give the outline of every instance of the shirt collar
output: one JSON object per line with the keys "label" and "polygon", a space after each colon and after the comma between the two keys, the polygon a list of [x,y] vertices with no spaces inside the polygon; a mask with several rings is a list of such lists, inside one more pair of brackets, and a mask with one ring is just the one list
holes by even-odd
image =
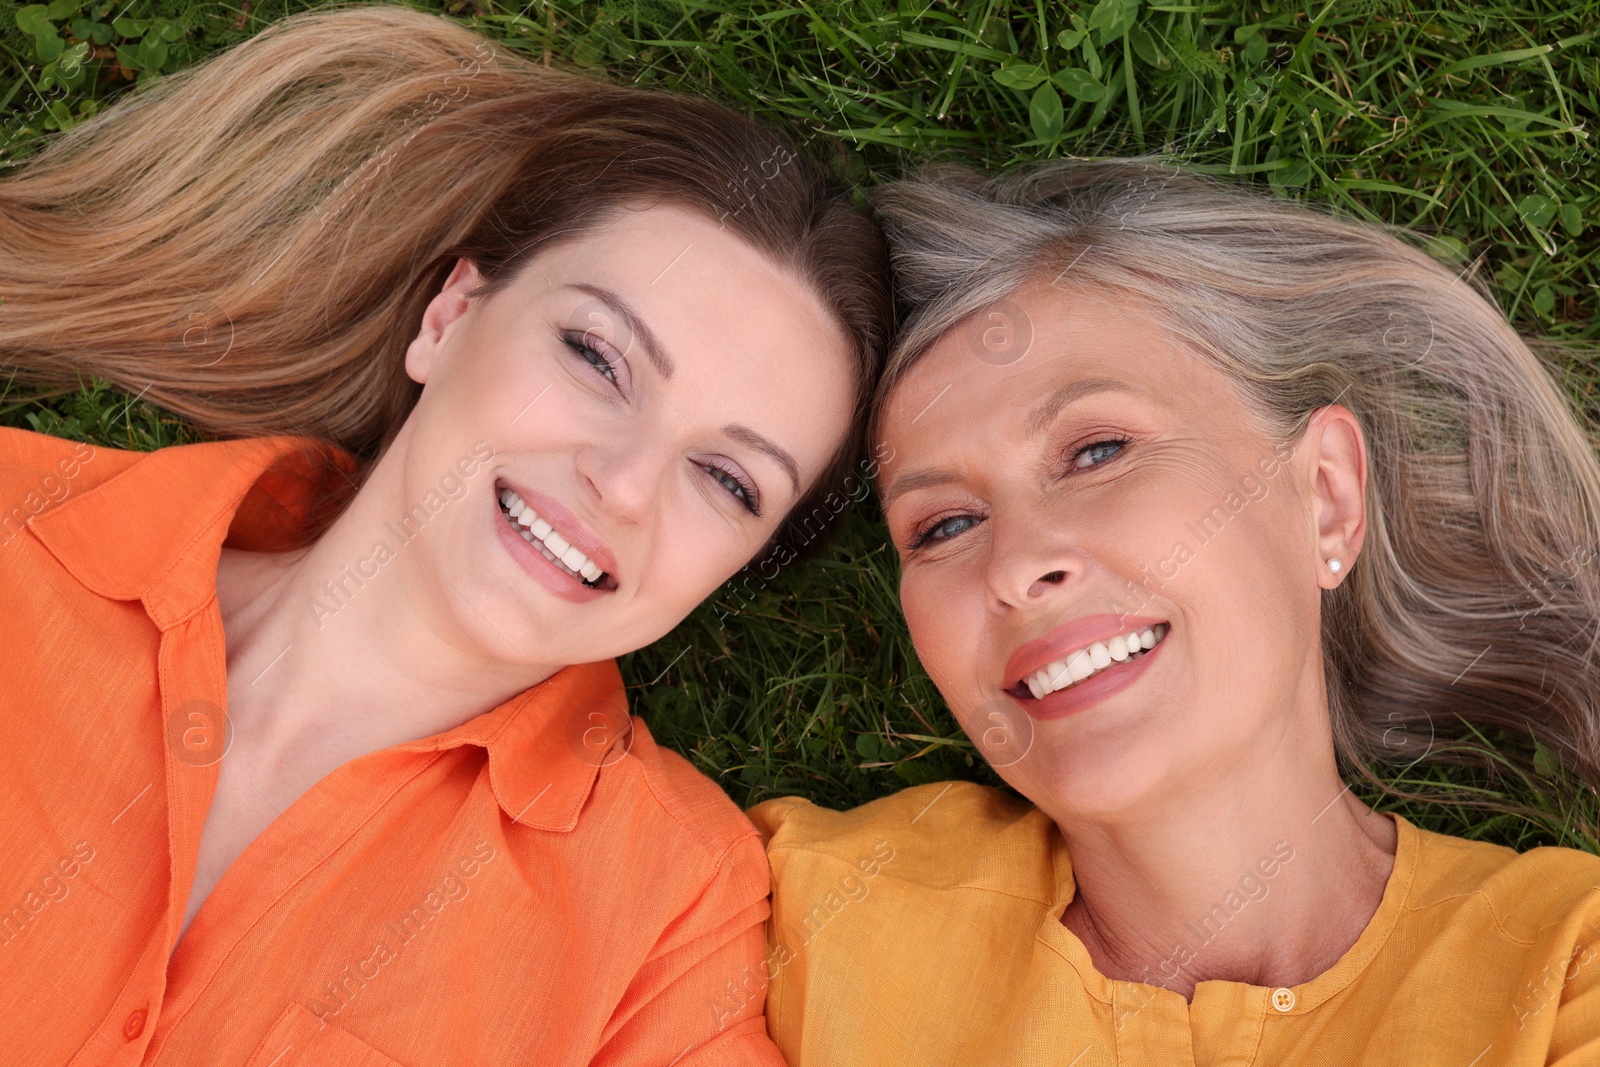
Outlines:
{"label": "shirt collar", "polygon": [[[164,632],[206,607],[214,596],[222,545],[256,551],[284,550],[302,542],[302,532],[335,495],[340,479],[355,479],[356,465],[348,455],[307,438],[273,437],[169,447],[146,454],[107,481],[34,518],[29,525],[48,551],[86,588],[109,599],[140,601],[157,627]],[[471,743],[487,749],[491,786],[498,803],[513,820],[544,830],[571,831],[601,769],[624,757],[644,728],[629,717],[620,674],[613,660],[564,668],[548,679],[454,729],[395,748],[410,751],[439,751]]]}
{"label": "shirt collar", "polygon": [[635,743],[649,744],[643,724],[630,718],[622,680],[614,660],[567,667],[496,708],[452,730],[397,747],[409,751],[443,750],[472,743],[487,749],[491,787],[500,806],[513,821],[542,830],[565,832],[573,830],[601,769],[627,757]]}
{"label": "shirt collar", "polygon": [[207,605],[214,594],[220,551],[225,539],[230,546],[261,551],[289,549],[339,480],[353,477],[355,465],[347,455],[305,438],[273,437],[169,447],[148,453],[112,478],[33,519],[29,525],[44,545],[79,582],[99,595],[118,600],[140,600],[159,629],[166,631]]}

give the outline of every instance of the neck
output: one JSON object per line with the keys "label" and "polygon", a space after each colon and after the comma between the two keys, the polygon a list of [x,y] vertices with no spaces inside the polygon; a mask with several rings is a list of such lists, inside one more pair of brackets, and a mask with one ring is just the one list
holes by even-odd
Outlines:
{"label": "neck", "polygon": [[1109,978],[1165,986],[1190,999],[1198,982],[1217,979],[1273,987],[1302,984],[1331,967],[1356,942],[1380,904],[1396,852],[1396,825],[1355,798],[1337,776],[1330,741],[1319,774],[1307,774],[1305,758],[1269,763],[1247,780],[1211,775],[1208,785],[1126,819],[1090,819],[1074,814],[1056,820],[1068,843],[1078,890],[1061,921],[1083,940],[1098,970]]}
{"label": "neck", "polygon": [[[227,644],[228,710],[239,750],[268,767],[295,767],[294,777],[313,780],[359,755],[449,730],[501,704],[565,666],[532,662],[517,649],[487,650],[457,630],[432,589],[416,564],[417,544],[401,543],[386,523],[374,484],[382,472],[376,470],[365,488],[317,542],[299,552],[263,554],[224,549],[218,572],[218,597]],[[394,555],[380,564],[371,561],[375,544],[382,541]]]}

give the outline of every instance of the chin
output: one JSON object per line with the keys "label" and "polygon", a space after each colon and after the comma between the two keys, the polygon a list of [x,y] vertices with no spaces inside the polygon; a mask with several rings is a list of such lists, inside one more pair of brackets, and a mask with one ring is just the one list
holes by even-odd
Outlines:
{"label": "chin", "polygon": [[1100,751],[1095,747],[1045,754],[1039,765],[1025,775],[1026,780],[1010,783],[1041,808],[1053,814],[1085,817],[1098,821],[1115,821],[1118,816],[1139,810],[1173,793],[1170,763],[1130,752],[1112,753]]}

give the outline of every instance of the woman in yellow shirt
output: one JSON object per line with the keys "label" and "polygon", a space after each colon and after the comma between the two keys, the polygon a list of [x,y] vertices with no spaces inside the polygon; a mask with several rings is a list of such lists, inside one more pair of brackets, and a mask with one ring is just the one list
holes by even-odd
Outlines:
{"label": "woman in yellow shirt", "polygon": [[1150,164],[1070,164],[998,181],[946,169],[888,188],[879,201],[908,315],[881,389],[874,436],[886,458],[879,486],[902,565],[901,600],[919,656],[976,747],[1030,804],[970,783],[922,786],[841,814],[787,798],[757,807],[777,885],[766,963],[769,1027],[793,1067],[834,1064],[1177,1065],[1572,1065],[1600,1063],[1600,858],[1570,849],[1513,850],[1432,833],[1361,803],[1340,772],[1463,754],[1469,731],[1496,728],[1544,745],[1591,788],[1600,778],[1595,660],[1600,578],[1588,563],[1600,535],[1600,464],[1549,374],[1475,281],[1377,228]]}

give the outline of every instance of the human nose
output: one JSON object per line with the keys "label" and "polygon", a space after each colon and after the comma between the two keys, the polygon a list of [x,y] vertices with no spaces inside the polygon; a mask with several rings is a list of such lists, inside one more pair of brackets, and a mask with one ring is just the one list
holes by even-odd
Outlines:
{"label": "human nose", "polygon": [[581,484],[596,510],[626,524],[642,525],[655,504],[664,494],[665,482],[670,470],[670,448],[662,441],[650,439],[648,435],[630,434],[592,443],[579,449],[576,462]]}
{"label": "human nose", "polygon": [[1074,535],[1056,520],[1047,520],[1042,516],[1025,516],[997,509],[990,515],[989,550],[985,576],[990,607],[994,611],[1027,610],[1044,606],[1069,593],[1084,570],[1084,554]]}

